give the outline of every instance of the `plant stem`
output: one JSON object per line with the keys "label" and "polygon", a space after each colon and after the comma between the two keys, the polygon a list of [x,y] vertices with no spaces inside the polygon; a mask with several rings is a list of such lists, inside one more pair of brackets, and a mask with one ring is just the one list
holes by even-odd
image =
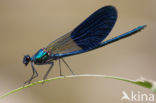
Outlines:
{"label": "plant stem", "polygon": [[4,94],[5,95],[0,96],[0,99],[5,97],[9,95],[19,91],[25,88],[26,88],[36,85],[40,84],[54,80],[63,79],[75,78],[82,77],[93,77],[108,78],[118,80],[124,81],[127,82],[134,84],[150,89],[154,92],[156,93],[156,82],[154,82],[150,80],[141,79],[139,80],[132,80],[124,78],[113,76],[106,75],[90,74],[79,74],[81,75],[77,75],[61,76],[55,77],[44,80],[42,80],[26,85],[13,90]]}

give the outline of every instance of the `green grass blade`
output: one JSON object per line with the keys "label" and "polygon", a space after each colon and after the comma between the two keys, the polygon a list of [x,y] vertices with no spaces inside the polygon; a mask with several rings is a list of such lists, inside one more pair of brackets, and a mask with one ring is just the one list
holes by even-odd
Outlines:
{"label": "green grass blade", "polygon": [[142,79],[136,80],[132,80],[120,77],[105,75],[88,74],[87,74],[79,74],[81,75],[77,75],[61,76],[55,77],[48,79],[39,81],[23,86],[13,90],[4,94],[5,95],[0,96],[0,99],[5,97],[9,95],[19,91],[25,88],[26,88],[40,84],[54,80],[65,79],[73,78],[84,77],[95,77],[108,78],[122,81],[127,82],[138,85],[139,86],[141,86],[147,88],[151,90],[155,93],[156,93],[156,82],[149,80],[141,78]]}

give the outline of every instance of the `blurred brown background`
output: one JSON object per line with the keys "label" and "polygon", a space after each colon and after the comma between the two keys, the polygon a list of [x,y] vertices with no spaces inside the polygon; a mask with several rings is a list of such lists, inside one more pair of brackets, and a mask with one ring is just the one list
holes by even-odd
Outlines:
{"label": "blurred brown background", "polygon": [[[156,0],[86,0],[0,0],[0,48],[1,46],[0,55],[0,95],[21,86],[32,75],[31,66],[26,67],[22,64],[23,56],[27,54],[33,55],[37,50],[48,45],[52,41],[73,29],[97,9],[107,5],[113,5],[117,8],[119,17],[114,28],[107,39],[128,31],[140,25],[148,24],[147,28],[135,35],[107,46],[88,53],[66,58],[66,60],[76,74],[104,74],[125,77],[132,79],[136,79],[140,77],[144,77],[149,79],[156,80],[155,76],[156,70],[156,28]],[[143,93],[151,93],[150,90],[127,83],[119,81],[99,78],[86,78],[76,78],[72,79],[58,80],[29,88],[8,96],[0,101],[3,103],[120,103],[125,102],[120,100],[123,90],[129,93],[132,90],[136,92],[140,91]],[[40,76],[33,81],[41,80],[46,71],[49,66],[36,66]],[[56,62],[54,67],[48,78],[59,75],[58,68],[58,62]],[[64,74],[70,74],[68,70],[64,67]]]}

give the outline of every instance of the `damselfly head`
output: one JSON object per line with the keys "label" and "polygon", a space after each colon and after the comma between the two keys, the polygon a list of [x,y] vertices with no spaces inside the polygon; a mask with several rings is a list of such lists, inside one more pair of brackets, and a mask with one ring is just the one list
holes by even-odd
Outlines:
{"label": "damselfly head", "polygon": [[25,55],[23,59],[23,65],[24,63],[27,67],[28,63],[32,60],[31,59],[29,55]]}

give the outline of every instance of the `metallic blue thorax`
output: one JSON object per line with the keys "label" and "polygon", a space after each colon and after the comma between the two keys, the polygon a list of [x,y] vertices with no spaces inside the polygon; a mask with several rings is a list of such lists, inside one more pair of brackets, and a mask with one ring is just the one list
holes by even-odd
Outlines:
{"label": "metallic blue thorax", "polygon": [[41,49],[32,57],[32,61],[34,61],[34,63],[38,64],[46,62],[46,59],[47,61],[49,56],[48,53],[45,49]]}

